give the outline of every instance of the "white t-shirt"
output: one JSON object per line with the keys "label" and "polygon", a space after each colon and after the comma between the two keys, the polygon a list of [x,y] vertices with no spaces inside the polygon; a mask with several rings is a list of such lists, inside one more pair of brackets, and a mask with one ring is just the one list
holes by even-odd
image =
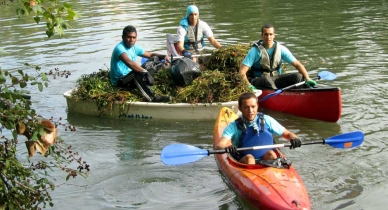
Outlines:
{"label": "white t-shirt", "polygon": [[[203,21],[201,21],[202,23],[202,31],[205,37],[208,38],[213,36],[213,33],[211,29],[207,23]],[[177,41],[181,41],[184,42],[185,38],[185,37],[187,34],[187,32],[184,27],[180,25],[177,30]],[[194,33],[195,31],[195,26],[193,29]],[[191,27],[193,26],[188,26]]]}

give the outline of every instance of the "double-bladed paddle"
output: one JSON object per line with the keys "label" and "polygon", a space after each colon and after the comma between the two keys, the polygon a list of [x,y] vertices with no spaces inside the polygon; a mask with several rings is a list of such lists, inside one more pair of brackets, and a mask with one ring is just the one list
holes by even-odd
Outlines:
{"label": "double-bladed paddle", "polygon": [[[166,165],[179,165],[194,162],[202,158],[211,154],[220,154],[227,153],[226,149],[222,150],[207,150],[196,147],[191,145],[183,144],[171,144],[164,147],[161,153],[161,158],[162,162]],[[353,148],[361,145],[364,139],[364,134],[360,131],[351,132],[337,135],[329,138],[316,141],[306,142],[302,143],[302,145],[321,144],[326,144],[336,148],[342,149]],[[255,150],[273,148],[290,147],[292,144],[273,144],[275,145],[253,146],[255,147],[238,148],[237,151],[250,150]]]}
{"label": "double-bladed paddle", "polygon": [[[306,83],[306,81],[304,81],[295,84],[278,90],[273,93],[267,95],[260,99],[259,102],[261,102],[267,99],[277,95],[281,93],[285,90],[294,88],[302,85]],[[322,71],[318,73],[318,76],[313,80],[332,80],[336,79],[337,76],[335,74],[328,71]]]}

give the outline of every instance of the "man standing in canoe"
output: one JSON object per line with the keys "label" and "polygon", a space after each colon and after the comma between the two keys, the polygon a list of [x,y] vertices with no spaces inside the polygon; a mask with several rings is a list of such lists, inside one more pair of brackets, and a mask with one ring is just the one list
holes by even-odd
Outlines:
{"label": "man standing in canoe", "polygon": [[286,129],[270,116],[261,113],[257,114],[258,106],[258,100],[257,96],[250,92],[248,92],[241,95],[238,100],[238,108],[241,112],[242,116],[232,122],[226,127],[220,140],[215,149],[224,149],[236,159],[241,162],[247,164],[255,164],[257,160],[271,160],[279,158],[273,149],[251,150],[241,151],[243,152],[237,152],[237,148],[270,145],[274,145],[272,134],[274,134],[290,140],[291,148],[300,147],[302,143],[300,139],[293,133]]}
{"label": "man standing in canoe", "polygon": [[216,48],[218,49],[223,46],[214,38],[213,33],[211,29],[207,23],[199,19],[199,9],[194,5],[192,5],[187,8],[186,16],[181,20],[180,25],[177,30],[177,47],[184,57],[192,58],[192,54],[197,53],[204,48],[204,38],[207,38],[210,43]]}
{"label": "man standing in canoe", "polygon": [[168,56],[155,53],[151,53],[145,50],[140,46],[135,44],[137,39],[137,29],[133,26],[129,25],[123,29],[122,40],[114,49],[112,53],[110,68],[110,81],[112,85],[117,86],[123,88],[133,89],[138,88],[141,94],[145,97],[147,101],[152,102],[169,102],[172,98],[168,96],[155,95],[151,88],[154,82],[152,75],[146,70],[141,67],[136,61],[137,55],[146,58],[150,58],[154,56],[158,56],[159,60],[163,60],[167,63],[169,60]]}
{"label": "man standing in canoe", "polygon": [[[244,59],[240,67],[239,72],[247,82],[257,88],[266,88],[279,89],[301,82],[304,78],[308,87],[316,85],[316,82],[310,78],[308,73],[304,66],[293,56],[289,49],[274,40],[276,36],[274,26],[270,24],[265,24],[261,30],[261,40],[253,44],[253,46]],[[282,61],[289,63],[297,69],[299,73],[282,74],[282,68],[281,70]],[[246,74],[248,71],[251,67],[251,74],[249,75],[250,81]]]}

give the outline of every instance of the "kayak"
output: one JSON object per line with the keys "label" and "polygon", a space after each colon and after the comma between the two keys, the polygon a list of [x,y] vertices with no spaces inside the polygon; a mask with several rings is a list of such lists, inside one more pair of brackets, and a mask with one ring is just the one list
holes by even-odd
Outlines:
{"label": "kayak", "polygon": [[[301,117],[314,119],[331,122],[337,122],[341,116],[342,108],[341,90],[337,87],[318,87],[316,88],[300,88],[284,90],[281,94],[274,96],[263,101],[259,103],[260,107],[275,111],[282,112],[294,115]],[[259,100],[267,95],[275,92],[277,90],[272,90],[262,89],[262,93],[259,97]]]}
{"label": "kayak", "polygon": [[[292,165],[288,168],[276,168],[259,165],[249,165],[240,163],[235,160],[228,154],[216,154],[216,160],[220,169],[231,185],[238,193],[252,204],[256,208],[269,210],[272,209],[280,209],[285,210],[290,209],[306,210],[311,208],[309,196],[300,176]],[[227,125],[238,117],[232,110],[224,106],[219,113],[215,124],[213,138],[215,146],[221,138],[223,131]],[[284,157],[280,150],[276,151]]]}

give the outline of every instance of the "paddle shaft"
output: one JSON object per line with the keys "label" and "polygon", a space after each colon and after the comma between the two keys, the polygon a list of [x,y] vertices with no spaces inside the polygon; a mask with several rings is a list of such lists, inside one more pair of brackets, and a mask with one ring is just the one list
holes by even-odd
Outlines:
{"label": "paddle shaft", "polygon": [[[212,55],[210,54],[195,54],[191,56],[194,57],[202,57],[203,55],[203,57]],[[171,60],[177,59],[184,58],[184,56],[173,56],[171,53]]]}
{"label": "paddle shaft", "polygon": [[[266,149],[277,148],[289,147],[292,145],[290,144],[274,144],[274,145],[256,146],[251,147],[237,148],[237,151],[254,150]],[[223,154],[228,152],[224,149],[225,150],[208,150],[208,155],[213,154]],[[301,144],[304,145],[321,144],[325,144],[325,140],[317,140],[319,141],[314,141],[303,143]]]}
{"label": "paddle shaft", "polygon": [[[260,99],[259,102],[262,102],[268,99],[281,93],[285,90],[286,90],[290,89],[295,88],[306,83],[306,81],[302,81],[304,82],[300,82],[295,84],[278,90],[273,93],[267,95]],[[322,77],[318,76],[312,79],[317,80],[318,80]]]}
{"label": "paddle shaft", "polygon": [[[306,83],[306,81],[302,81],[304,82],[300,82],[295,84],[281,89],[282,91],[285,90],[291,89],[297,87]],[[318,80],[322,77],[318,76],[314,78],[312,79],[314,80]]]}

